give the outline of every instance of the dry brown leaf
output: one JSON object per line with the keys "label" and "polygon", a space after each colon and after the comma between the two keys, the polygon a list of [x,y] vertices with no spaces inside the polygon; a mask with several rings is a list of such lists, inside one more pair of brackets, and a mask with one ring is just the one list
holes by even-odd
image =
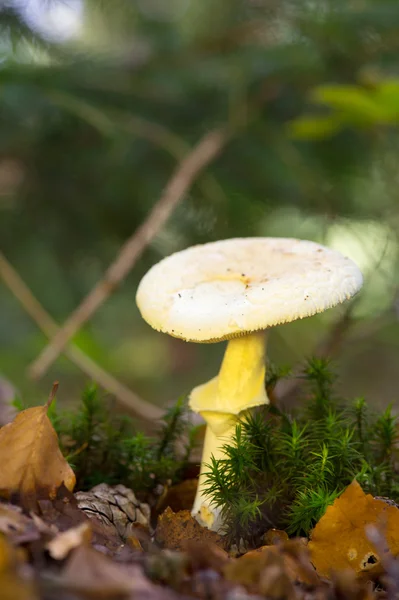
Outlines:
{"label": "dry brown leaf", "polygon": [[9,540],[14,544],[20,544],[38,540],[40,537],[40,532],[34,520],[24,515],[19,507],[9,504],[0,504],[0,532],[6,534]]}
{"label": "dry brown leaf", "polygon": [[97,599],[105,598],[133,598],[137,599],[142,598],[158,600],[160,596],[160,589],[145,577],[141,568],[137,565],[124,566],[113,561],[102,553],[95,550],[88,544],[84,544],[72,551],[72,552],[62,573],[60,583],[68,589],[78,592],[81,597]]}
{"label": "dry brown leaf", "polygon": [[173,550],[182,550],[187,539],[195,541],[210,542],[217,544],[221,544],[221,538],[218,534],[203,527],[192,517],[190,511],[186,510],[175,513],[168,507],[159,517],[155,537],[156,541],[164,547]]}
{"label": "dry brown leaf", "polygon": [[373,593],[373,586],[371,585],[371,581],[360,581],[353,570],[349,570],[333,573],[331,582],[332,588],[329,597],[336,598],[342,600],[375,600],[395,597],[383,592],[381,596]]}
{"label": "dry brown leaf", "polygon": [[131,549],[138,552],[143,552],[144,550],[142,545],[141,542],[138,537],[132,535],[127,538],[126,542]]}
{"label": "dry brown leaf", "polygon": [[294,591],[293,584],[287,572],[283,555],[279,552],[277,548],[272,546],[264,547],[258,551],[252,551],[225,565],[223,570],[226,580],[243,586],[251,593],[258,593],[273,598],[289,598],[294,597]]}
{"label": "dry brown leaf", "polygon": [[290,590],[293,584],[300,583],[316,587],[319,583],[319,578],[310,562],[307,549],[299,540],[290,540],[277,546],[265,546],[249,552],[225,566],[224,572],[227,579],[246,586],[250,589],[261,589],[265,595],[272,595],[271,591],[265,587],[268,581],[274,582],[272,588]]}
{"label": "dry brown leaf", "polygon": [[45,524],[56,532],[61,531],[65,531],[82,523],[89,521],[85,514],[78,507],[74,495],[70,492],[63,485],[57,490],[57,495],[55,499],[38,499],[38,506],[39,510],[38,513]]}
{"label": "dry brown leaf", "polygon": [[49,402],[44,406],[30,408],[19,413],[12,423],[6,425],[0,429],[0,495],[7,499],[17,497],[21,505],[26,509],[36,510],[38,498],[54,498],[59,487],[64,484],[71,492],[75,484],[75,475],[60,451],[56,433],[47,415]]}
{"label": "dry brown leaf", "polygon": [[62,560],[74,549],[85,543],[90,541],[92,536],[90,523],[83,523],[80,525],[60,533],[47,543],[46,547],[52,557],[57,560]]}
{"label": "dry brown leaf", "polygon": [[18,556],[14,549],[8,543],[5,537],[0,534],[0,594],[1,600],[38,600],[38,596],[32,582],[23,578],[19,572],[19,563]]}
{"label": "dry brown leaf", "polygon": [[187,539],[183,544],[183,549],[187,556],[189,564],[190,570],[194,572],[197,571],[210,569],[222,574],[224,566],[231,560],[226,551],[212,542],[203,542]]}
{"label": "dry brown leaf", "polygon": [[311,559],[318,573],[328,578],[334,570],[353,569],[358,576],[363,576],[369,579],[382,574],[381,558],[369,540],[365,530],[367,526],[374,525],[381,529],[387,542],[389,549],[394,556],[399,555],[399,509],[383,500],[374,498],[369,494],[365,494],[360,485],[354,480],[326,511],[312,532],[308,546],[311,553]]}

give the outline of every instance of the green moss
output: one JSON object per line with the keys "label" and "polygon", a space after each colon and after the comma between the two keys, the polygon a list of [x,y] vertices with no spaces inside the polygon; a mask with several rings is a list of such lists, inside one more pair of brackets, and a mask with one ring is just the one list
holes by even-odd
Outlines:
{"label": "green moss", "polygon": [[[62,451],[75,472],[77,480],[76,489],[85,490],[99,483],[105,482],[111,484],[122,483],[132,488],[140,495],[154,489],[157,484],[169,481],[176,482],[180,480],[182,472],[189,459],[194,443],[196,428],[190,426],[187,418],[188,410],[185,398],[181,398],[166,414],[156,437],[150,437],[135,429],[132,419],[125,416],[115,415],[110,406],[100,395],[95,385],[90,385],[84,390],[79,408],[73,412],[58,412],[55,401],[51,404],[48,414],[58,435]],[[17,399],[13,404],[19,411],[26,407]]]}
{"label": "green moss", "polygon": [[[251,413],[237,425],[233,441],[223,447],[227,458],[220,460],[212,459],[207,476],[207,494],[222,509],[230,540],[260,543],[262,534],[271,527],[283,528],[291,535],[306,535],[338,495],[356,478],[365,490],[377,496],[385,496],[399,502],[399,475],[395,467],[395,446],[397,438],[397,421],[389,406],[381,415],[373,414],[363,397],[346,403],[334,394],[334,375],[327,361],[311,359],[304,370],[306,397],[299,402],[300,410],[295,415],[271,405]],[[59,436],[61,448],[77,475],[77,489],[84,490],[102,482],[112,484],[123,483],[142,496],[154,489],[157,483],[177,482],[181,479],[196,438],[197,428],[189,426],[187,401],[183,397],[167,412],[157,435],[150,437],[135,429],[132,419],[114,414],[93,384],[84,390],[78,411],[67,413],[59,412],[54,401],[49,410],[49,416]],[[280,377],[289,375],[288,369],[278,370],[272,368],[266,383],[269,394]],[[14,404],[19,409],[25,408],[18,399]]]}
{"label": "green moss", "polygon": [[231,540],[259,541],[262,534],[270,527],[284,528],[291,534],[306,535],[334,500],[355,477],[369,493],[399,500],[399,476],[394,467],[394,446],[397,435],[396,419],[389,408],[379,416],[373,415],[363,397],[348,403],[334,396],[334,376],[327,361],[312,358],[308,363],[303,375],[309,390],[308,398],[300,402],[301,412],[292,415],[275,407],[266,407],[243,419],[237,427],[233,443],[224,446],[226,459],[211,461],[207,478],[207,492],[215,504],[221,507]]}

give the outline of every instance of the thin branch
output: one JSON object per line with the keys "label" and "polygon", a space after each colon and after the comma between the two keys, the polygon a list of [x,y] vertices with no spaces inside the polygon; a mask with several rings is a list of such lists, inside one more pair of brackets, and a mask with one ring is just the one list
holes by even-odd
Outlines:
{"label": "thin branch", "polygon": [[[134,135],[138,136],[162,148],[177,160],[182,161],[191,149],[189,144],[182,138],[161,124],[139,117],[134,117],[121,111],[113,112],[117,118],[118,115],[121,122],[121,128],[125,131],[129,131]],[[204,172],[198,180],[197,184],[198,188],[206,198],[214,204],[224,205],[228,203],[228,199],[222,186],[212,173]]]}
{"label": "thin branch", "polygon": [[164,190],[160,198],[142,224],[123,245],[116,259],[107,270],[104,277],[86,297],[80,305],[72,314],[48,345],[31,365],[29,369],[30,376],[34,378],[40,378],[57,358],[68,342],[82,326],[95,312],[121,282],[136,263],[148,245],[159,232],[168,220],[174,210],[184,197],[200,173],[221,151],[228,139],[228,133],[222,130],[215,130],[206,134],[179,164]]}
{"label": "thin branch", "polygon": [[50,407],[54,400],[58,391],[59,383],[58,381],[55,381],[52,386],[52,388],[49,394],[49,396],[46,405],[47,408],[51,408]]}
{"label": "thin branch", "polygon": [[[73,363],[110,393],[114,395],[119,402],[143,418],[150,420],[157,420],[163,417],[164,411],[156,406],[146,402],[113,377],[73,344],[69,344],[65,349],[65,354]],[[4,282],[34,321],[47,337],[52,338],[59,329],[57,325],[41,305],[17,272],[0,251],[0,276]]]}

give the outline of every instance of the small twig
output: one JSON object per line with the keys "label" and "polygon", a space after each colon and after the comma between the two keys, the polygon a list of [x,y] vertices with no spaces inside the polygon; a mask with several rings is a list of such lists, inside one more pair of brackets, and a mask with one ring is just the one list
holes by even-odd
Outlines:
{"label": "small twig", "polygon": [[58,389],[59,385],[59,381],[55,381],[52,386],[52,388],[49,394],[46,404],[47,409],[50,407],[56,396]]}
{"label": "small twig", "polygon": [[[121,120],[120,128],[150,142],[166,151],[178,161],[183,160],[190,150],[190,145],[182,138],[161,124],[138,117],[129,115],[125,115],[121,110],[114,114]],[[214,204],[228,204],[228,198],[222,186],[212,173],[204,172],[198,180],[197,184],[198,188],[206,198]]]}
{"label": "small twig", "polygon": [[[65,349],[66,356],[77,366],[91,378],[116,397],[119,402],[142,417],[149,420],[160,420],[164,415],[164,411],[157,407],[143,400],[124,385],[103,369],[73,344],[69,344]],[[0,252],[0,276],[8,287],[30,316],[46,336],[50,338],[56,334],[59,329],[57,325],[34,296],[28,287],[4,255]]]}
{"label": "small twig", "polygon": [[104,277],[93,289],[67,320],[48,345],[31,365],[29,369],[30,376],[34,378],[40,378],[57,358],[71,338],[94,313],[115,289],[134,266],[147,246],[163,227],[198,175],[220,152],[228,138],[227,132],[220,130],[214,130],[205,135],[180,163],[166,186],[160,198],[146,219],[142,224],[123,245],[116,259],[107,270]]}
{"label": "small twig", "polygon": [[89,444],[86,440],[80,447],[70,454],[66,456],[67,463],[68,462],[70,462],[72,458],[75,458],[84,451],[88,446]]}

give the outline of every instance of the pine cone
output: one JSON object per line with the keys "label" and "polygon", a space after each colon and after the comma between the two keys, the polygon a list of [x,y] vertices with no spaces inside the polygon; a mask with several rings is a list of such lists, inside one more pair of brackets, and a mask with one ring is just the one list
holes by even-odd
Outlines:
{"label": "pine cone", "polygon": [[109,486],[106,482],[93,487],[89,492],[77,492],[75,496],[78,503],[78,507],[90,518],[96,518],[103,524],[109,527],[114,527],[120,536],[124,540],[132,535],[133,527],[138,524],[147,528],[150,526],[150,508],[148,504],[139,502],[132,490],[120,484],[115,486]]}

